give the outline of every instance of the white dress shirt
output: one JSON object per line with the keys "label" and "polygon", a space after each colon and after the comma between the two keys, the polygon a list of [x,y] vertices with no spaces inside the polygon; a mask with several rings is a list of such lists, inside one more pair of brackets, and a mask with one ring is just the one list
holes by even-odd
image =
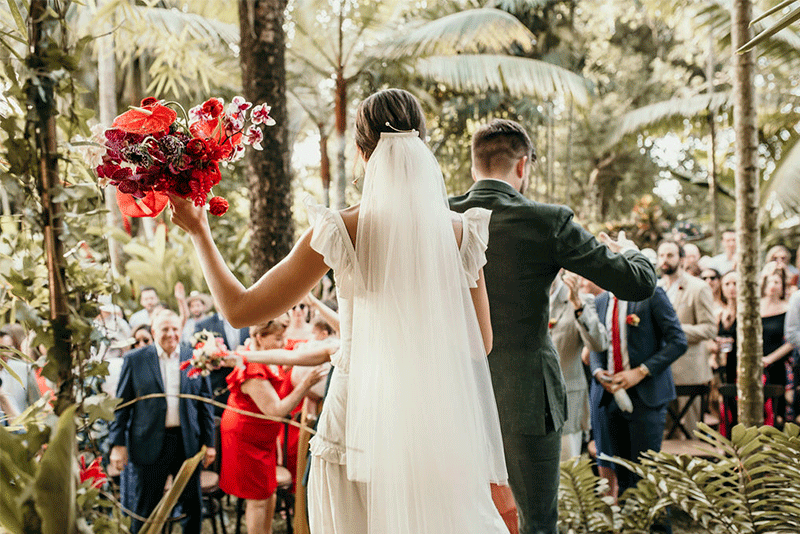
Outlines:
{"label": "white dress shirt", "polygon": [[167,410],[165,422],[165,428],[180,427],[179,404],[180,384],[180,366],[179,349],[169,355],[156,343],[156,349],[158,354],[161,373],[166,395]]}
{"label": "white dress shirt", "polygon": [[[624,370],[628,370],[631,368],[627,346],[627,301],[618,300],[618,308],[620,335],[620,344],[622,360]],[[614,295],[610,293],[605,320],[605,324],[608,332],[609,345],[608,354],[607,369],[613,373],[621,372],[621,369],[614,369],[614,352],[612,330],[612,326],[614,303]]]}

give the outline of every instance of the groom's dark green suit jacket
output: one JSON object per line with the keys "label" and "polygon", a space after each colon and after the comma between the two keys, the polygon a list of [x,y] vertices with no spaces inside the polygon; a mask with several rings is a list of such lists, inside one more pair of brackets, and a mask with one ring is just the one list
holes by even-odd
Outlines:
{"label": "groom's dark green suit jacket", "polygon": [[484,272],[490,303],[493,332],[493,349],[488,359],[503,432],[536,435],[545,435],[545,405],[549,406],[555,431],[560,429],[566,417],[566,392],[557,354],[548,332],[550,286],[561,267],[581,275],[626,301],[644,300],[652,295],[657,279],[653,265],[640,253],[631,251],[620,254],[613,253],[573,220],[573,213],[568,207],[538,203],[527,199],[507,183],[495,180],[480,180],[464,195],[449,199],[452,210],[462,212],[476,206],[491,210],[487,262]]}

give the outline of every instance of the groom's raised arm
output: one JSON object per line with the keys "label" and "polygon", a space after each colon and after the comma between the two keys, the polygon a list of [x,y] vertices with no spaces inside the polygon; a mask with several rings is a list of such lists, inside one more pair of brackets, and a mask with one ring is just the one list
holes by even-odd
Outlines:
{"label": "groom's raised arm", "polygon": [[559,216],[554,235],[555,243],[554,250],[555,260],[558,265],[590,280],[602,288],[611,292],[621,299],[628,301],[641,301],[652,296],[656,286],[657,278],[654,266],[643,254],[632,249],[619,253],[613,252],[573,220],[573,211],[563,206],[559,211]]}

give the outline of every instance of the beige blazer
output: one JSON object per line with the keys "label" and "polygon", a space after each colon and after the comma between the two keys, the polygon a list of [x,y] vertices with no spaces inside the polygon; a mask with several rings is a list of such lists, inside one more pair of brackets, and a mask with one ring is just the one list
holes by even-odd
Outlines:
{"label": "beige blazer", "polygon": [[710,287],[700,279],[683,272],[674,283],[678,284],[677,293],[671,300],[686,337],[688,345],[686,352],[671,365],[673,378],[676,385],[692,385],[708,383],[712,377],[712,371],[708,361],[709,354],[704,341],[714,338],[718,332],[713,311],[713,298]]}

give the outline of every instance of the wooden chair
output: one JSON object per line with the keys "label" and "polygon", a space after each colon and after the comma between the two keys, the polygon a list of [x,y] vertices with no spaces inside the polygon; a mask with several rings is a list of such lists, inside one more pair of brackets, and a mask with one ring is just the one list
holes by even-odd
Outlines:
{"label": "wooden chair", "polygon": [[[296,479],[298,482],[296,485],[294,509],[294,522],[293,526],[295,534],[310,534],[307,511],[307,488],[302,482],[307,467],[309,444],[311,437],[311,433],[308,429],[301,428],[299,433],[298,446],[298,454]],[[303,402],[300,423],[304,425],[309,424],[309,403],[311,402],[307,396]]]}
{"label": "wooden chair", "polygon": [[203,501],[203,519],[210,519],[212,527],[213,534],[218,534],[216,519],[218,518],[222,534],[226,534],[223,512],[222,499],[226,494],[219,488],[220,471],[221,467],[221,436],[220,431],[221,419],[218,415],[214,417],[215,437],[215,447],[217,454],[214,462],[207,468],[201,468],[200,475],[201,492]]}
{"label": "wooden chair", "polygon": [[684,454],[701,457],[713,457],[710,451],[710,446],[703,441],[698,439],[680,422],[694,403],[696,399],[700,398],[701,408],[701,421],[708,411],[708,398],[710,390],[709,384],[701,384],[699,385],[688,385],[676,386],[676,393],[679,398],[684,397],[689,397],[682,409],[677,410],[668,405],[665,438],[662,442],[661,451],[677,455]]}

